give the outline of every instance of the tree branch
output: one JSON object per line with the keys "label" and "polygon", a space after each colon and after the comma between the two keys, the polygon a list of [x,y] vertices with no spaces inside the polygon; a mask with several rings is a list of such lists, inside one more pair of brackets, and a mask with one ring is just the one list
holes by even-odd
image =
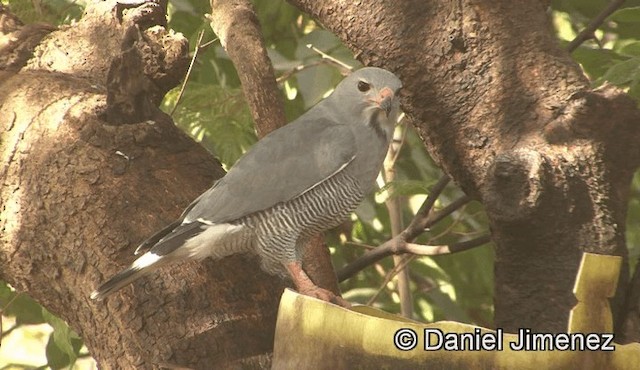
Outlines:
{"label": "tree branch", "polygon": [[436,201],[446,186],[450,182],[450,178],[446,175],[443,175],[434,186],[426,199],[417,212],[410,224],[403,233],[405,240],[413,239],[422,233],[426,227],[428,217]]}
{"label": "tree branch", "polygon": [[407,253],[423,256],[431,256],[457,253],[478,247],[491,241],[491,238],[489,234],[485,234],[476,238],[448,245],[423,245],[411,243],[405,243],[403,250]]}
{"label": "tree branch", "polygon": [[220,39],[221,43],[236,67],[242,86],[243,91],[251,110],[259,137],[262,137],[286,123],[283,104],[280,92],[277,87],[273,67],[267,54],[258,18],[250,1],[246,0],[211,0],[212,12],[210,18],[212,28]]}
{"label": "tree branch", "polygon": [[614,0],[599,14],[569,43],[566,48],[568,52],[572,52],[579,46],[584,42],[589,39],[594,37],[594,33],[597,29],[606,19],[610,15],[621,6],[626,0]]}
{"label": "tree branch", "polygon": [[[449,181],[448,177],[443,176],[436,184],[408,227],[399,234],[377,247],[370,250],[360,257],[338,271],[338,281],[341,282],[351,277],[366,267],[388,256],[406,253],[412,253],[407,248],[408,244],[420,235],[426,229],[438,222],[458,209],[471,200],[465,194],[437,212],[430,211],[438,196]],[[473,241],[469,241],[456,243],[448,247],[448,249],[443,246],[437,246],[437,250],[443,253],[429,252],[425,255],[449,254],[468,249],[459,245],[462,243],[470,243]],[[415,250],[418,250],[417,245],[413,245]],[[480,239],[482,237],[471,240]]]}
{"label": "tree branch", "polygon": [[335,65],[342,70],[343,74],[347,74],[353,71],[353,67],[337,59],[317,48],[311,44],[310,44],[305,45],[310,49],[319,54],[322,58],[322,60],[326,61]]}
{"label": "tree branch", "polygon": [[426,229],[430,227],[449,215],[468,203],[472,200],[469,196],[463,195],[439,211],[430,213],[424,222],[424,228]]}
{"label": "tree branch", "polygon": [[492,240],[489,234],[484,234],[482,236],[472,239],[447,245],[423,245],[406,242],[399,238],[394,238],[371,250],[343,268],[338,273],[338,280],[341,282],[351,277],[368,266],[379,261],[388,256],[409,253],[416,255],[426,256],[430,256],[459,253],[482,245],[487,243]]}
{"label": "tree branch", "polygon": [[[408,263],[400,256],[394,256],[395,273],[390,273],[381,288],[382,290],[388,281],[390,281],[392,277],[397,275],[397,288],[400,301],[401,315],[408,318],[413,317],[413,305],[410,287]],[[394,189],[389,189],[389,196],[385,203],[388,211],[391,226],[392,238],[396,238],[400,234],[403,227],[402,212],[400,202],[400,197],[396,196]],[[391,144],[384,162],[383,172],[386,184],[388,184],[394,181],[396,177],[395,164],[404,140],[395,141],[395,136],[394,140]],[[369,302],[373,302],[378,295],[377,293]],[[394,136],[399,132],[396,128]],[[401,134],[404,139],[404,130]]]}
{"label": "tree branch", "polygon": [[[408,227],[404,230],[396,238],[404,240],[413,240],[424,231],[426,227],[428,216],[435,202],[451,179],[444,174],[433,187],[431,191],[421,206]],[[361,257],[341,269],[338,273],[338,281],[342,282],[369,265],[394,253],[386,254],[388,252],[382,246],[388,245],[394,248],[394,244],[389,241],[376,248],[372,248]]]}
{"label": "tree branch", "polygon": [[[374,303],[390,281],[398,274],[402,272],[406,272],[407,276],[407,280],[410,272],[407,268],[408,265],[412,260],[414,256],[393,256],[397,258],[397,262],[394,258],[395,265],[392,270],[388,272],[379,287],[375,294],[367,301],[366,305],[370,306]],[[402,305],[407,303],[402,301],[402,297],[400,301],[401,307],[401,312],[404,311]],[[407,316],[404,312],[401,314],[406,317],[411,318],[411,316]],[[412,304],[411,300],[408,303]]]}

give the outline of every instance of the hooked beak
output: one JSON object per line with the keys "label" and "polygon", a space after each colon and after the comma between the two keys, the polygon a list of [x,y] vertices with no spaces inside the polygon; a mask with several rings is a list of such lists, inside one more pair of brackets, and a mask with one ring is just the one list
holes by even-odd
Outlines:
{"label": "hooked beak", "polygon": [[373,101],[376,105],[388,115],[389,115],[392,108],[392,104],[394,97],[394,93],[389,87],[383,87],[378,93],[376,97]]}

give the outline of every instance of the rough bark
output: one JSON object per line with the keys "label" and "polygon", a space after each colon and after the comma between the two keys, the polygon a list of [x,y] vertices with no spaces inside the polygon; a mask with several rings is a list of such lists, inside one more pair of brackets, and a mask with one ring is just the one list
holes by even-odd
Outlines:
{"label": "rough bark", "polygon": [[[0,154],[2,163],[0,201],[0,277],[33,296],[80,333],[103,368],[152,368],[165,364],[201,368],[267,365],[281,283],[262,274],[255,261],[242,257],[175,266],[141,281],[100,305],[87,299],[95,285],[130,262],[136,243],[177,216],[182,208],[223,173],[218,163],[176,129],[155,106],[164,93],[178,81],[185,67],[185,40],[163,29],[162,6],[153,1],[140,6],[116,6],[109,1],[91,4],[81,23],[58,30],[46,26],[24,27],[0,10],[0,70]],[[386,67],[400,75],[405,85],[403,104],[435,159],[468,194],[486,203],[496,246],[496,324],[509,330],[524,326],[541,331],[564,331],[567,313],[574,301],[571,291],[581,250],[625,256],[624,227],[629,180],[638,163],[638,109],[625,95],[610,86],[593,92],[576,64],[555,43],[542,2],[516,1],[448,1],[360,2],[291,0],[341,37],[364,63]],[[621,290],[629,277],[621,276]]]}
{"label": "rough bark", "polygon": [[[153,1],[138,5],[116,5],[115,1],[90,3],[81,22],[53,31],[52,27],[38,27],[37,42],[19,45],[14,36],[24,31],[18,21],[1,31],[0,102],[1,183],[0,200],[0,277],[66,320],[83,338],[102,369],[158,368],[161,364],[198,369],[269,366],[277,306],[282,286],[279,280],[262,273],[256,260],[241,255],[217,262],[208,260],[169,267],[136,283],[102,303],[88,300],[94,286],[132,261],[134,247],[147,236],[174,219],[187,204],[223,174],[221,167],[203,148],[184,135],[156,106],[163,95],[181,79],[188,63],[186,39],[165,29],[163,5]],[[0,7],[0,17],[7,16],[6,9]]]}
{"label": "rough bark", "polygon": [[[495,279],[495,325],[511,331],[524,326],[537,331],[556,332],[565,330],[569,310],[575,302],[572,290],[581,251],[627,256],[624,229],[630,179],[639,161],[638,126],[640,116],[634,102],[618,89],[608,86],[594,91],[576,63],[556,42],[545,7],[541,2],[521,1],[414,1],[368,3],[335,1],[289,0],[293,4],[307,12],[343,40],[363,63],[385,67],[397,73],[404,82],[403,108],[411,118],[432,156],[465,192],[485,204],[496,248]],[[629,278],[626,269],[620,278],[619,293],[624,292]],[[619,308],[622,294],[617,294],[614,311]]]}

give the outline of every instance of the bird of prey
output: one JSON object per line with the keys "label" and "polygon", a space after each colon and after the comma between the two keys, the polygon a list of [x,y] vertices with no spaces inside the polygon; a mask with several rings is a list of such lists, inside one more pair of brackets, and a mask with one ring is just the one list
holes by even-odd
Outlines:
{"label": "bird of prey", "polygon": [[356,71],[341,81],[330,95],[294,121],[274,131],[259,141],[231,168],[227,174],[191,203],[178,219],[143,242],[136,250],[136,254],[143,253],[129,267],[112,277],[93,292],[90,298],[101,300],[135,280],[166,264],[186,259],[220,258],[234,254],[248,252],[258,254],[262,268],[269,273],[291,278],[298,292],[325,300],[346,303],[332,293],[315,285],[304,271],[302,265],[303,246],[308,239],[339,224],[352,212],[371,189],[380,170],[391,139],[399,111],[397,94],[402,82],[390,71],[373,67],[366,67]]}

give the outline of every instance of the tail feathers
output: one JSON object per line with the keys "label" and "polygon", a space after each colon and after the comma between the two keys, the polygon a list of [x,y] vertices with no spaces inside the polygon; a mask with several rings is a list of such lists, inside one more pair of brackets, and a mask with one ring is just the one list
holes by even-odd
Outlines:
{"label": "tail feathers", "polygon": [[168,260],[162,256],[157,255],[151,252],[147,252],[134,261],[131,266],[115,275],[91,293],[90,298],[96,300],[100,301],[141,277],[147,275]]}
{"label": "tail feathers", "polygon": [[134,253],[134,255],[138,255],[143,252],[147,252],[149,250],[154,246],[161,240],[168,235],[182,223],[182,219],[178,219],[157,232],[153,235],[141,243],[137,248]]}
{"label": "tail feathers", "polygon": [[[203,197],[211,192],[214,187],[218,184],[219,180],[217,180],[212,187],[197,198],[188,206],[186,208],[178,219],[169,224],[141,243],[137,248],[134,253],[136,255],[149,250],[159,243],[163,241],[163,239],[173,233],[181,234],[184,230],[180,228],[184,223],[189,224],[193,222],[185,222],[185,218],[190,211],[198,204]],[[190,230],[195,226],[191,225]],[[199,222],[198,225],[202,225]]]}

